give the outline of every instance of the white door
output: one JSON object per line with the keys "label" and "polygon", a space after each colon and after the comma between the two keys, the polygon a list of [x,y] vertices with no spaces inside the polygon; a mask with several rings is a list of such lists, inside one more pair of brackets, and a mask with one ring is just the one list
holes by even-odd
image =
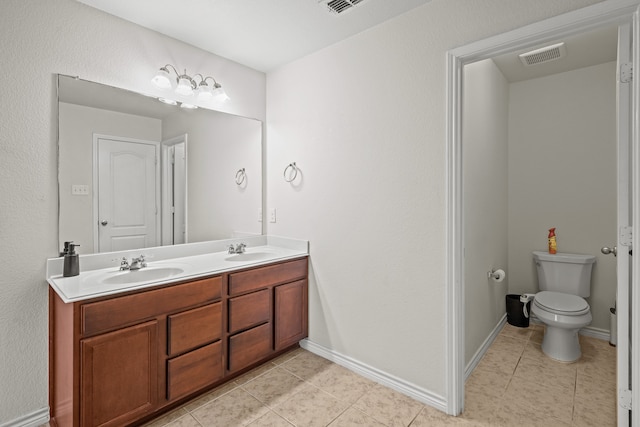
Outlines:
{"label": "white door", "polygon": [[102,136],[94,136],[97,157],[97,232],[98,252],[107,252],[158,246],[159,225],[157,204],[159,196],[159,167],[157,163],[159,144],[154,142]]}
{"label": "white door", "polygon": [[185,134],[163,141],[162,145],[162,245],[182,244],[187,242],[186,230],[187,188],[187,139],[189,135]]}

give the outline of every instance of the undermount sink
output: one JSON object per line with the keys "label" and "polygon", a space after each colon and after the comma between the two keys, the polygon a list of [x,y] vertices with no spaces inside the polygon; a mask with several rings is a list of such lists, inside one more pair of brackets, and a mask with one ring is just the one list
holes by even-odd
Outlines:
{"label": "undermount sink", "polygon": [[274,256],[274,252],[244,252],[246,253],[234,254],[229,256],[224,259],[227,261],[238,262],[251,261],[255,261],[262,260],[270,258]]}
{"label": "undermount sink", "polygon": [[115,272],[99,281],[103,284],[112,285],[134,283],[167,279],[185,272],[182,268],[174,267],[146,267],[139,270],[128,270]]}

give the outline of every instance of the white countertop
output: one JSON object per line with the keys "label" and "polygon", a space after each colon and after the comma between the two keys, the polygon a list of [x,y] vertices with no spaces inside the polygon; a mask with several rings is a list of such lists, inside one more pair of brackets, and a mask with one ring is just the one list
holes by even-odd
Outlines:
{"label": "white countertop", "polygon": [[[197,278],[304,256],[308,255],[308,242],[304,241],[270,236],[255,236],[255,237],[142,249],[142,250],[85,255],[80,255],[80,275],[72,277],[62,277],[63,258],[54,258],[47,260],[47,281],[65,303],[69,303],[134,290],[148,288],[181,280]],[[124,257],[129,260],[144,253],[148,266],[138,271],[120,271],[120,260]],[[246,252],[241,255],[228,253],[227,249],[230,244],[236,244],[242,242],[247,244]]]}

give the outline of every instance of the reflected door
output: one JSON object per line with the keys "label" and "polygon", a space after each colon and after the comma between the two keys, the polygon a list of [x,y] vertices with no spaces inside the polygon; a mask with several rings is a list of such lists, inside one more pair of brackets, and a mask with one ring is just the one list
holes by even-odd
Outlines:
{"label": "reflected door", "polygon": [[157,161],[159,148],[159,144],[154,142],[101,136],[96,136],[95,140],[97,157],[97,232],[98,252],[117,251],[157,246],[159,233],[158,209],[160,169]]}

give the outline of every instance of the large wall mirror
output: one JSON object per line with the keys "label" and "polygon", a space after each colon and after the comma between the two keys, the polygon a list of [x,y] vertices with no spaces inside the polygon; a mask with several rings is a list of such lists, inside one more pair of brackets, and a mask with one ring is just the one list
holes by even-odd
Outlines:
{"label": "large wall mirror", "polygon": [[68,76],[58,75],[59,136],[59,230],[60,248],[66,240],[80,245],[83,254],[134,249],[165,245],[224,239],[246,235],[262,234],[261,210],[262,204],[262,122],[206,109],[187,109],[159,102],[156,98]]}

